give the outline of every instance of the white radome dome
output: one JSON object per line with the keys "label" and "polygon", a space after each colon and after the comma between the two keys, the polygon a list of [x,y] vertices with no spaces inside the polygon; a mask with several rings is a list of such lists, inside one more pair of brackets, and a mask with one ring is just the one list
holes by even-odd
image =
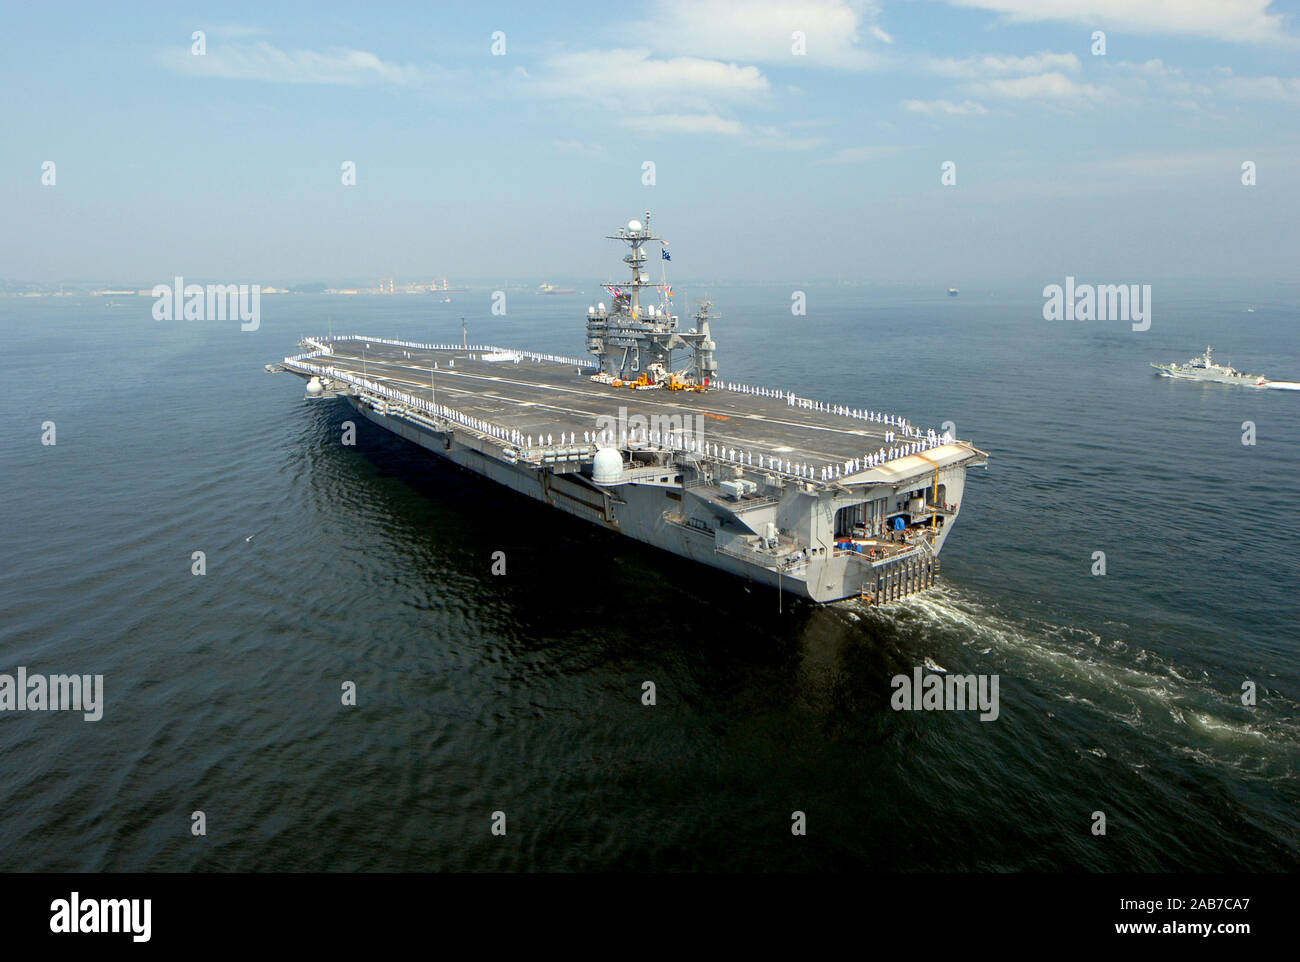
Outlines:
{"label": "white radome dome", "polygon": [[617,449],[610,447],[604,447],[597,450],[593,462],[593,482],[602,485],[611,485],[621,483],[623,471],[623,462],[621,453]]}
{"label": "white radome dome", "polygon": [[637,220],[631,220],[628,224],[628,229],[633,232],[639,232],[642,228],[641,222]]}
{"label": "white radome dome", "polygon": [[306,389],[308,395],[313,396],[320,396],[324,389],[319,377],[312,377],[308,382]]}

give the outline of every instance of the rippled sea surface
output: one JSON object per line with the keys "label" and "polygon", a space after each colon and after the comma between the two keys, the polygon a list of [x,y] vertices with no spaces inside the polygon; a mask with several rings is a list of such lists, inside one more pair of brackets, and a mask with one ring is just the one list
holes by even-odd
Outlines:
{"label": "rippled sea surface", "polygon": [[[301,380],[263,372],[308,333],[365,333],[423,340],[458,341],[464,314],[474,340],[578,355],[587,297],[510,292],[507,317],[490,316],[490,291],[452,297],[264,296],[260,330],[244,334],[234,322],[154,322],[148,297],[0,299],[4,561],[0,568],[0,671],[103,673],[107,702],[100,722],[58,712],[0,712],[0,870],[1295,870],[1300,867],[1299,395],[1154,378],[1149,361],[1185,360],[1213,342],[1221,359],[1276,378],[1300,380],[1297,288],[1161,295],[1148,333],[1119,322],[1044,322],[1037,293],[942,293],[812,286],[807,317],[791,317],[786,288],[714,288],[723,376],[901,413],[926,426],[950,420],[991,459],[970,475],[961,517],[943,553],[943,588],[888,609],[778,601],[775,592],[619,537],[475,478],[359,419],[356,447],[339,444],[345,404],[304,400]],[[1000,714],[892,711],[890,677],[924,665],[1000,677]],[[358,707],[340,705],[342,681],[357,683]],[[791,812],[806,813],[808,836],[791,835]],[[492,552],[506,551],[508,575],[491,575]],[[643,681],[656,682],[658,705],[641,705]],[[192,552],[206,552],[207,575],[191,575]],[[207,836],[191,835],[191,812],[203,811]],[[490,834],[494,811],[506,812],[507,835]],[[40,444],[44,421],[55,421],[57,445]],[[1242,445],[1243,421],[1255,423],[1258,444]],[[1106,813],[1106,836],[1092,835],[1093,812]],[[1095,551],[1106,552],[1106,576],[1091,574]],[[1256,683],[1257,705],[1242,705],[1245,681]]]}

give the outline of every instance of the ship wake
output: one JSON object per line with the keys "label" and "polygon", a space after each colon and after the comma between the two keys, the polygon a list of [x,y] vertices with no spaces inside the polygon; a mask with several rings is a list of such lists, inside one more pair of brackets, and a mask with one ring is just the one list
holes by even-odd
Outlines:
{"label": "ship wake", "polygon": [[[851,601],[842,606],[866,627],[897,630],[915,651],[917,664],[939,662],[954,671],[1000,673],[1005,693],[1015,684],[1032,690],[1046,713],[1081,707],[1108,726],[1122,726],[1175,752],[1213,767],[1268,780],[1300,781],[1300,704],[1270,688],[1270,678],[1257,678],[1257,706],[1242,705],[1239,677],[1212,677],[1208,670],[1181,664],[1146,648],[1130,625],[1108,620],[1096,629],[1004,613],[997,605],[961,588],[945,585],[879,609]],[[1090,738],[1102,742],[1093,752],[1105,752],[1109,738],[1090,722]],[[1135,768],[1143,767],[1142,752],[1130,749],[1120,751]],[[1015,712],[1016,706],[1004,703],[1003,712]]]}

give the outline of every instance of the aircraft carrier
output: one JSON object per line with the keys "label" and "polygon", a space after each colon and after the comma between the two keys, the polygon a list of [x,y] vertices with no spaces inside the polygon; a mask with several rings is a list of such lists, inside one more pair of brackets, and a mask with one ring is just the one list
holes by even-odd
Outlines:
{"label": "aircraft carrier", "polygon": [[646,249],[663,240],[651,233],[649,212],[609,237],[627,244],[630,281],[606,286],[612,302],[587,308],[587,347],[594,361],[483,345],[430,344],[359,335],[303,339],[303,352],[266,367],[306,378],[308,399],[343,399],[368,420],[477,474],[585,520],[679,555],[821,603],[857,597],[881,605],[933,586],[940,551],[960,512],[967,468],[986,464],[988,455],[969,444],[861,402],[843,404],[719,378],[709,302],[702,302],[690,330],[679,330],[666,283],[650,282]]}

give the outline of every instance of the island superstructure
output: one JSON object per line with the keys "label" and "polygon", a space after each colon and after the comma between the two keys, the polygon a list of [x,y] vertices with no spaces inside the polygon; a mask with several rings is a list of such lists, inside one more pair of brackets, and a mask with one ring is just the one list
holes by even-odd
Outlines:
{"label": "island superstructure", "polygon": [[681,330],[666,285],[650,282],[645,248],[654,242],[649,213],[610,236],[628,245],[629,282],[607,286],[613,303],[592,305],[587,311],[587,347],[595,361],[491,346],[432,344],[358,335],[304,339],[302,352],[268,368],[289,371],[306,379],[309,399],[342,398],[366,419],[477,474],[578,517],[665,550],[822,603],[854,597],[885,604],[934,585],[940,551],[961,509],[967,468],[987,463],[987,455],[969,444],[863,403],[837,404],[790,391],[720,379],[709,303],[702,303],[689,330]]}

